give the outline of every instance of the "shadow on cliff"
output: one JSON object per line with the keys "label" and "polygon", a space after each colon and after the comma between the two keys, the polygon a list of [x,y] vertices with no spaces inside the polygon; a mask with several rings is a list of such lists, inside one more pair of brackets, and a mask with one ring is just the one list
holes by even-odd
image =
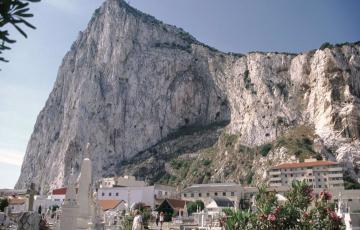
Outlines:
{"label": "shadow on cliff", "polygon": [[[118,175],[130,174],[135,176],[138,178],[145,180],[151,184],[157,182],[166,174],[166,164],[172,160],[182,155],[188,154],[193,155],[197,155],[196,151],[211,147],[216,144],[224,127],[229,124],[230,121],[222,121],[205,126],[195,125],[181,127],[175,132],[171,133],[165,138],[155,145],[145,150],[140,152],[133,158],[119,161],[115,166],[115,173]],[[105,175],[109,177],[114,175]]]}

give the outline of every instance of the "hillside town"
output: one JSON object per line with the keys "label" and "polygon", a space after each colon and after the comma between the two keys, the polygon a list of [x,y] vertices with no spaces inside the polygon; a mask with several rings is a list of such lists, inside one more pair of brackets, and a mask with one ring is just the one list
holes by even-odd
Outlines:
{"label": "hillside town", "polygon": [[[129,175],[103,178],[95,182],[91,181],[91,162],[90,158],[84,158],[79,178],[71,178],[67,187],[53,189],[46,194],[41,190],[37,191],[34,184],[27,190],[0,190],[0,198],[7,201],[0,220],[0,225],[10,227],[13,223],[39,223],[50,229],[62,230],[75,229],[120,229],[135,210],[142,210],[144,216],[146,212],[146,223],[148,229],[177,229],[223,229],[224,225],[222,219],[226,216],[225,211],[229,209],[238,210],[257,210],[256,197],[259,192],[259,185],[244,185],[232,182],[201,184],[195,184],[182,188],[159,184],[149,184]],[[345,221],[346,229],[358,229],[360,225],[360,189],[344,189],[343,171],[341,164],[331,161],[311,159],[305,159],[304,162],[285,162],[271,167],[267,174],[267,180],[266,191],[275,192],[279,203],[287,201],[286,195],[294,181],[304,181],[313,189],[314,197],[326,192],[332,194],[329,202],[334,205],[337,215]],[[159,227],[157,218],[161,212],[164,217],[163,221]],[[38,229],[22,226],[17,229]],[[27,215],[35,212],[39,215]],[[27,218],[26,222],[20,220]]]}

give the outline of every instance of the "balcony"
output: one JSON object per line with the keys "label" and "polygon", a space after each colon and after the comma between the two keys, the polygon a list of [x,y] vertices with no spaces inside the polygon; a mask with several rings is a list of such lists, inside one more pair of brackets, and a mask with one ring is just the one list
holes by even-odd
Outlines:
{"label": "balcony", "polygon": [[269,174],[270,176],[277,175],[281,175],[281,171],[270,171]]}
{"label": "balcony", "polygon": [[343,174],[342,173],[338,173],[336,174],[328,174],[326,175],[330,178],[338,177],[336,178],[343,178]]}
{"label": "balcony", "polygon": [[330,184],[344,184],[344,181],[342,180],[331,180],[327,182]]}
{"label": "balcony", "polygon": [[271,176],[270,181],[281,181],[281,177],[272,177]]}
{"label": "balcony", "polygon": [[270,182],[269,185],[271,187],[278,187],[282,186],[282,183],[278,182]]}

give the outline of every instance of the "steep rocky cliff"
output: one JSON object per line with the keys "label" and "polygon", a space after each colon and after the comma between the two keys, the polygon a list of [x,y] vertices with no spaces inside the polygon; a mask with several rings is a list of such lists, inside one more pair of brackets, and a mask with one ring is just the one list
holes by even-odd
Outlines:
{"label": "steep rocky cliff", "polygon": [[148,180],[183,185],[194,182],[221,181],[229,180],[250,183],[264,180],[264,172],[269,166],[289,159],[295,155],[300,158],[311,156],[336,159],[344,163],[352,177],[357,178],[360,161],[360,44],[346,44],[300,54],[272,53],[255,52],[244,55],[220,52],[199,42],[181,29],[163,23],[130,7],[123,0],[107,0],[94,14],[86,30],[81,33],[63,60],[53,90],[39,115],[28,145],[17,188],[24,188],[32,181],[54,187],[65,185],[72,167],[78,174],[86,143],[91,143],[90,154],[93,161],[94,179],[117,174],[130,173]]}

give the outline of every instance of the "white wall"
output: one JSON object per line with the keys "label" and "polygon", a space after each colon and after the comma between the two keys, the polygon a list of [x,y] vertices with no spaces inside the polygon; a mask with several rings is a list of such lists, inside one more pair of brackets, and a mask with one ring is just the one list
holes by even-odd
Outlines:
{"label": "white wall", "polygon": [[130,204],[130,208],[134,203],[138,203],[141,202],[146,204],[153,208],[154,208],[154,202],[155,204],[154,196],[155,192],[154,191],[154,186],[147,186],[145,187],[122,187],[104,188],[100,188],[98,191],[98,200],[123,200],[128,203],[129,202]]}
{"label": "white wall", "polygon": [[24,204],[20,205],[9,205],[9,207],[10,213],[19,213],[27,211],[27,206],[25,202]]}

